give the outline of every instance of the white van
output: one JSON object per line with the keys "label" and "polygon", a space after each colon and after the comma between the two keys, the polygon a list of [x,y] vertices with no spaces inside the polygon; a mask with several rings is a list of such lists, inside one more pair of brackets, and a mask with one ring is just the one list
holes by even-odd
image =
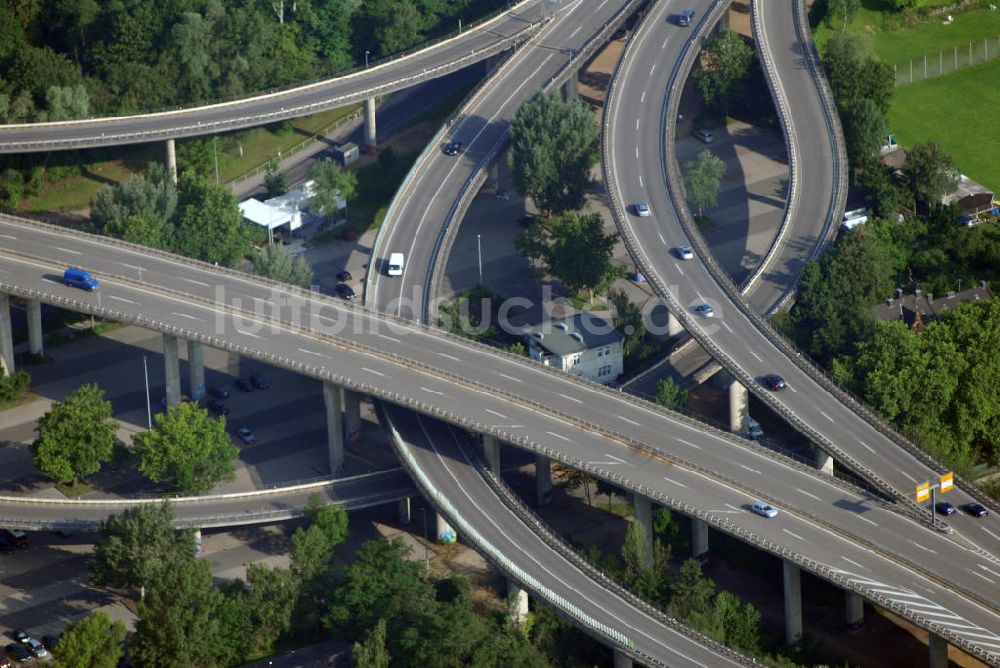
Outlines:
{"label": "white van", "polygon": [[404,262],[404,257],[403,253],[390,253],[390,255],[387,272],[388,276],[400,276],[403,274]]}

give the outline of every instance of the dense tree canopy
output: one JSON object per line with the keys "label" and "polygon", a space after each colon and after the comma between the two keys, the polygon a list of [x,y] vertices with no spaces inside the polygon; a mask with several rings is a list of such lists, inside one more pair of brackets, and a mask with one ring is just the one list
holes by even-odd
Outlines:
{"label": "dense tree canopy", "polygon": [[112,622],[105,611],[98,609],[77,622],[70,624],[59,637],[58,654],[50,664],[51,668],[115,668],[122,656],[126,630],[123,621]]}
{"label": "dense tree canopy", "polygon": [[946,194],[954,190],[958,182],[959,173],[952,158],[935,142],[914,145],[908,152],[903,170],[915,199],[927,208],[940,206],[940,200]]}
{"label": "dense tree canopy", "polygon": [[698,210],[698,215],[702,216],[704,208],[710,208],[716,206],[721,182],[726,170],[726,166],[724,161],[705,149],[698,156],[695,160],[688,161],[684,166],[684,183],[689,203]]}
{"label": "dense tree canopy", "polygon": [[307,260],[301,255],[294,257],[287,247],[279,243],[271,243],[264,247],[253,251],[251,258],[254,272],[272,279],[306,288],[311,287],[313,276],[313,270]]}
{"label": "dense tree canopy", "polygon": [[113,418],[112,404],[104,398],[104,391],[96,385],[88,384],[80,387],[64,400],[53,405],[52,409],[40,418],[36,427],[37,437],[32,446],[35,455],[34,462],[36,467],[60,483],[76,482],[98,471],[103,463],[111,459],[116,441],[119,424]]}
{"label": "dense tree canopy", "polygon": [[754,57],[753,49],[742,36],[731,30],[723,29],[705,45],[702,56],[702,67],[695,72],[696,82],[706,104],[724,114],[729,114],[743,94],[751,64]]}

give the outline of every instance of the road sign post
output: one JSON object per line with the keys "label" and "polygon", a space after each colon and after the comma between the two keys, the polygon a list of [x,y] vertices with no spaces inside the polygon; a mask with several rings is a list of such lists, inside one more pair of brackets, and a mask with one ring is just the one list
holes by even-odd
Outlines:
{"label": "road sign post", "polygon": [[915,497],[918,505],[930,499],[930,515],[932,527],[936,526],[936,493],[939,488],[942,494],[952,490],[954,486],[954,476],[953,471],[940,475],[939,481],[932,485],[928,480],[917,485]]}

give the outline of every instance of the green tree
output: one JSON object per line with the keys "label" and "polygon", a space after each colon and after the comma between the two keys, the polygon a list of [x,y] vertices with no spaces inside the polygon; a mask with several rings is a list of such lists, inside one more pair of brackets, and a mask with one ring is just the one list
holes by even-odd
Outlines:
{"label": "green tree", "polygon": [[[91,199],[91,222],[103,233],[124,238],[127,229],[134,225],[127,222],[130,217],[139,216],[159,224],[143,223],[143,227],[157,227],[156,233],[148,233],[151,239],[164,242],[169,238],[169,231],[165,228],[176,210],[178,197],[177,190],[167,169],[158,163],[149,163],[145,175],[132,175],[124,182],[113,187],[108,185],[102,186]],[[161,244],[150,244],[161,248]]]}
{"label": "green tree", "polygon": [[249,234],[242,224],[242,216],[233,194],[225,187],[211,183],[205,179],[186,175],[180,181],[175,246],[176,251],[189,257],[233,267],[250,252]]}
{"label": "green tree", "polygon": [[0,365],[0,409],[14,404],[20,401],[28,392],[30,385],[31,377],[26,371],[20,370],[16,371],[12,374],[8,374],[3,365]]}
{"label": "green tree", "polygon": [[293,257],[288,248],[279,243],[272,243],[260,249],[255,249],[250,257],[255,273],[283,283],[288,283],[306,288],[311,286],[313,278],[313,271],[307,260],[303,256]]}
{"label": "green tree", "polygon": [[175,561],[170,567],[162,571],[150,585],[148,596],[138,607],[137,640],[129,651],[135,664],[151,668],[170,668],[211,664],[221,651],[216,642],[220,631],[220,623],[216,615],[221,603],[222,594],[212,586],[211,564],[206,560],[189,559]]}
{"label": "green tree", "polygon": [[841,114],[845,137],[845,141],[851,166],[856,169],[860,165],[870,165],[877,157],[887,132],[887,123],[885,117],[874,102],[868,99],[862,99]]}
{"label": "green tree", "polygon": [[94,555],[90,563],[91,576],[96,585],[139,589],[141,599],[145,597],[145,590],[163,571],[173,567],[176,562],[193,558],[195,547],[193,535],[190,531],[176,531],[171,524],[175,515],[168,501],[158,505],[144,504],[130,508],[101,522],[98,539],[95,543]]}
{"label": "green tree", "polygon": [[884,116],[888,112],[895,86],[895,78],[891,66],[870,55],[864,55],[869,51],[864,38],[855,32],[835,32],[825,43],[823,61],[835,100],[841,113],[853,107],[861,100],[866,99],[872,102]]}
{"label": "green tree", "polygon": [[743,89],[754,55],[753,50],[742,36],[732,30],[724,29],[709,41],[702,54],[702,67],[695,73],[696,83],[707,105],[725,114],[729,114],[733,109],[734,105],[743,95]]}
{"label": "green tree", "polygon": [[860,0],[828,0],[828,9],[826,18],[828,26],[835,28],[839,24],[840,31],[846,31],[847,26],[856,14],[861,5]]}
{"label": "green tree", "polygon": [[86,118],[89,114],[89,99],[86,89],[82,83],[71,86],[50,86],[46,91],[45,97],[46,101],[46,111],[44,120],[52,122]]}
{"label": "green tree", "polygon": [[567,214],[534,225],[520,232],[515,239],[515,247],[529,259],[543,261],[548,272],[564,283],[569,290],[576,292],[586,290],[591,293],[604,291],[616,280],[625,276],[625,269],[612,261],[612,253],[618,238],[616,233],[605,234],[600,214],[593,213],[578,217]]}
{"label": "green tree", "polygon": [[320,214],[329,218],[333,218],[339,210],[338,205],[340,200],[350,201],[354,198],[357,188],[357,177],[354,172],[342,169],[338,164],[331,160],[322,160],[314,163],[309,173],[310,179],[314,181],[313,191],[310,200],[311,207]]}
{"label": "green tree", "polygon": [[689,202],[693,207],[697,208],[699,217],[703,215],[703,209],[716,206],[722,178],[726,170],[725,162],[706,149],[699,154],[696,160],[688,161],[684,167],[684,181]]}
{"label": "green tree", "polygon": [[751,656],[758,654],[760,650],[760,637],[759,626],[761,618],[760,612],[750,603],[741,604],[739,599],[728,592],[722,591],[715,596],[712,607],[713,625],[716,630],[716,637],[727,646]]}
{"label": "green tree", "polygon": [[285,194],[288,189],[286,176],[283,172],[279,171],[279,167],[274,161],[270,161],[267,166],[264,182],[268,197],[276,197]]}
{"label": "green tree", "polygon": [[391,660],[386,644],[386,625],[385,620],[379,620],[375,627],[368,630],[364,642],[355,642],[352,651],[352,659],[357,668],[388,668]]}
{"label": "green tree", "polygon": [[[670,551],[658,540],[654,539],[652,547],[649,547],[645,531],[640,522],[634,521],[629,523],[621,553],[624,564],[623,581],[634,592],[645,599],[657,603],[664,602],[668,588],[666,577],[669,565]],[[647,562],[649,553],[653,559]]]}
{"label": "green tree", "polygon": [[641,311],[637,305],[633,303],[623,289],[613,289],[608,291],[607,297],[614,310],[614,320],[616,327],[625,337],[623,348],[625,355],[629,355],[641,345],[647,332]]}
{"label": "green tree", "polygon": [[862,165],[856,170],[858,182],[865,192],[865,200],[877,218],[894,219],[900,208],[906,206],[909,198],[905,188],[901,187],[893,175],[893,170],[876,158]]}
{"label": "green tree", "polygon": [[217,656],[216,666],[232,666],[244,664],[251,652],[254,632],[253,618],[249,600],[250,596],[244,583],[239,580],[232,580],[223,584],[218,588],[221,596],[213,614],[219,625],[219,631],[214,640]]}
{"label": "green tree", "polygon": [[250,590],[248,605],[253,617],[254,625],[253,645],[259,653],[270,654],[273,650],[275,642],[291,628],[292,615],[299,593],[299,580],[288,568],[273,568],[263,563],[252,563],[247,566],[247,580]]}
{"label": "green tree", "polygon": [[929,209],[938,207],[943,196],[953,191],[958,183],[959,173],[952,158],[936,142],[914,145],[906,156],[903,172],[916,201]]}
{"label": "green tree", "polygon": [[150,212],[131,213],[125,219],[115,219],[105,226],[104,233],[130,242],[153,248],[165,249],[170,245],[172,236],[171,226],[154,213]]}
{"label": "green tree", "polygon": [[670,409],[677,409],[681,410],[686,409],[688,400],[688,392],[680,387],[672,378],[665,378],[658,381],[655,394],[655,400],[657,404]]}
{"label": "green tree", "polygon": [[695,559],[688,559],[683,564],[675,580],[671,585],[671,598],[669,606],[669,611],[685,621],[693,618],[704,619],[709,615],[712,609],[712,602],[715,591],[715,586],[713,581],[703,575],[700,562]]}
{"label": "green tree", "polygon": [[331,546],[334,547],[344,542],[349,534],[349,516],[343,506],[327,503],[320,494],[314,494],[309,497],[304,513],[310,527],[315,526],[323,532]]}
{"label": "green tree", "polygon": [[537,95],[520,107],[511,125],[510,132],[511,149],[509,160],[515,187],[521,195],[529,196],[542,211],[558,213],[578,209],[583,205],[586,188],[589,182],[588,171],[595,161],[598,132],[593,115],[581,101],[564,102],[554,93]]}
{"label": "green tree", "polygon": [[37,438],[32,445],[35,466],[61,484],[76,482],[98,471],[103,463],[111,459],[116,441],[119,424],[113,418],[112,404],[104,398],[104,391],[96,385],[88,384],[80,387],[61,402],[55,403],[50,411],[40,418],[36,427]]}
{"label": "green tree", "polygon": [[64,630],[59,639],[58,655],[51,663],[52,668],[115,668],[122,656],[126,630],[123,622],[117,621],[113,623],[103,610],[96,610],[77,622],[71,624]]}
{"label": "green tree", "polygon": [[240,450],[233,445],[227,432],[225,418],[212,418],[205,409],[192,402],[182,402],[179,406],[170,408],[167,413],[156,415],[154,430],[138,433],[134,439],[134,449],[139,457],[139,470],[154,482],[170,481],[179,492],[193,494],[207,491],[216,483],[234,479],[234,462]]}

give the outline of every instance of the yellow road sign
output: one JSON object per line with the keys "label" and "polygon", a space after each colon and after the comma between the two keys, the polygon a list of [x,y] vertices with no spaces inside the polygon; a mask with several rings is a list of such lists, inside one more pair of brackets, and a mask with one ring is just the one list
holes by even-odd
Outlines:
{"label": "yellow road sign", "polygon": [[929,482],[925,482],[920,484],[916,486],[916,502],[921,503],[929,499],[930,493],[930,486]]}
{"label": "yellow road sign", "polygon": [[954,487],[953,476],[953,472],[949,472],[940,476],[940,489],[942,493],[950,491]]}

